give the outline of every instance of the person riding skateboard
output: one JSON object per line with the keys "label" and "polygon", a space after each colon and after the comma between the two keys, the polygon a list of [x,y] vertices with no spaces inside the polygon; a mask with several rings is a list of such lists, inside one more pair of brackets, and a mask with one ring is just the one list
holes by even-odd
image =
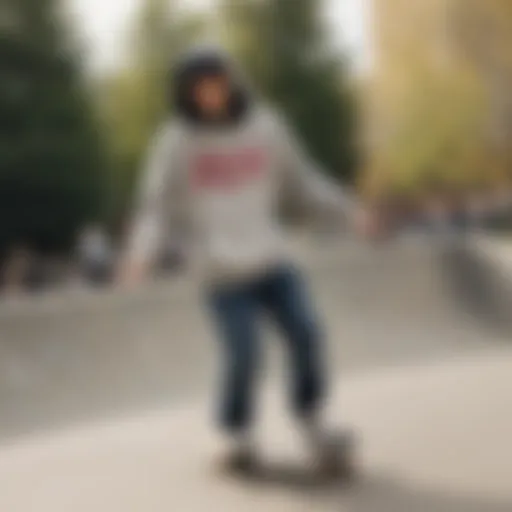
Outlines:
{"label": "person riding skateboard", "polygon": [[288,346],[292,371],[292,406],[318,461],[325,468],[333,463],[333,437],[326,427],[322,413],[327,390],[323,330],[302,272],[290,253],[279,215],[281,200],[287,195],[308,212],[343,219],[364,219],[357,201],[317,169],[309,160],[281,116],[250,92],[229,59],[215,49],[189,53],[175,68],[173,78],[173,118],[160,128],[151,146],[126,257],[122,266],[121,281],[132,285],[145,277],[169,231],[187,226],[192,254],[203,279],[205,300],[218,331],[223,359],[222,399],[219,409],[219,419],[231,445],[226,461],[229,467],[240,470],[253,469],[257,456],[254,444],[253,424],[260,349],[258,331],[262,315],[267,315],[278,325]]}

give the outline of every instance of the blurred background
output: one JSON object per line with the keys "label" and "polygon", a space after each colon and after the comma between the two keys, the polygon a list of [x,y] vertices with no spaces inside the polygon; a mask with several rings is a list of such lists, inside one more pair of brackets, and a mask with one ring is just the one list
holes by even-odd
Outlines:
{"label": "blurred background", "polygon": [[[501,0],[1,0],[0,11],[0,445],[7,446],[32,435],[108,417],[206,399],[216,348],[194,297],[193,288],[184,275],[180,241],[169,240],[153,279],[138,290],[120,291],[113,284],[113,276],[131,220],[134,193],[149,140],[158,125],[174,114],[169,107],[169,71],[179,54],[196,43],[222,44],[237,58],[256,90],[284,112],[313,157],[333,176],[355,191],[385,223],[386,231],[375,246],[337,233],[311,237],[296,226],[292,232],[298,258],[307,269],[331,336],[333,374],[347,376],[347,417],[358,423],[370,446],[370,466],[377,460],[387,476],[361,494],[356,511],[506,512],[512,510],[510,491],[512,356],[510,351],[512,298],[512,2]],[[79,510],[80,482],[123,477],[108,464],[118,456],[93,437],[88,449],[103,445],[96,468],[75,478],[69,469],[67,503],[52,484],[39,486],[40,511]],[[31,471],[3,464],[0,474],[19,494],[0,486],[6,512],[33,510],[22,491]],[[391,482],[405,472],[426,478],[438,490],[403,489]],[[153,510],[140,494],[140,509],[101,501],[98,494],[83,510]],[[350,383],[385,372],[364,388]],[[153,432],[162,442],[170,422]],[[80,459],[74,451],[64,472]],[[127,433],[126,452],[135,441]],[[438,375],[425,370],[444,366]],[[183,419],[180,433],[192,426]],[[181,475],[194,479],[183,467]]]}
{"label": "blurred background", "polygon": [[[285,112],[313,156],[333,175],[353,187],[396,227],[429,227],[445,220],[459,228],[479,225],[506,230],[510,228],[512,175],[511,139],[512,135],[510,11],[507,1],[476,1],[438,0],[427,2],[352,0],[185,1],[143,0],[100,2],[93,0],[5,0],[0,10],[2,58],[0,168],[0,254],[2,265],[2,291],[46,288],[80,278],[99,283],[107,280],[119,246],[129,224],[134,191],[149,138],[162,120],[172,115],[168,105],[169,71],[176,56],[193,44],[208,42],[224,45],[238,59],[258,91]],[[173,256],[163,258],[171,265]]]}

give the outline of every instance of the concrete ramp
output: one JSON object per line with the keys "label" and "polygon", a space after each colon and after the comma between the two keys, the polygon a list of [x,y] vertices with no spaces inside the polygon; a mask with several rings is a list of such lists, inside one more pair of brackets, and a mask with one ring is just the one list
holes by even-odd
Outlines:
{"label": "concrete ramp", "polygon": [[[182,277],[125,293],[116,290],[99,294],[85,292],[0,304],[0,439],[105,416],[163,406],[174,406],[198,396],[205,396],[213,384],[217,347],[193,284]],[[436,245],[427,240],[409,240],[387,246],[372,248],[352,243],[303,244],[296,250],[308,271],[318,310],[327,325],[332,373],[348,374],[371,371],[382,366],[415,364],[487,349],[510,341],[511,335],[470,304],[476,301],[493,309],[496,302],[488,292],[495,288],[485,276],[473,284],[482,264],[459,245]],[[284,366],[282,345],[270,329],[264,339],[268,375],[281,375]]]}
{"label": "concrete ramp", "polygon": [[[226,479],[215,473],[213,463],[217,445],[207,427],[206,412],[200,403],[167,412],[158,412],[37,437],[5,447],[0,452],[0,510],[8,512],[154,512],[179,510],[198,512],[211,509],[226,512],[286,511],[389,512],[509,512],[512,508],[512,443],[509,435],[512,430],[511,351],[498,351],[476,358],[377,372],[370,376],[347,379],[331,405],[331,413],[337,417],[342,410],[347,421],[358,428],[364,442],[361,446],[361,479],[351,489],[314,487],[276,479],[266,485],[244,484]],[[282,412],[280,396],[274,392],[267,394],[260,443],[269,460],[288,460],[306,464],[299,438]]]}
{"label": "concrete ramp", "polygon": [[[239,485],[221,478],[211,468],[218,445],[210,430],[216,347],[191,283],[182,278],[155,284],[130,293],[78,293],[0,304],[0,511],[7,512],[141,512],[218,510],[224,512],[267,511],[414,512],[510,512],[512,508],[512,338],[503,317],[508,317],[509,278],[501,279],[483,256],[467,245],[413,239],[375,248],[350,243],[301,246],[297,251],[309,273],[317,306],[328,327],[331,371],[340,379],[330,410],[333,421],[353,424],[362,435],[362,481],[349,492],[277,481],[264,487]],[[265,337],[267,380],[260,439],[267,456],[305,462],[300,441],[287,416],[282,374],[286,358],[281,344],[270,329]]]}

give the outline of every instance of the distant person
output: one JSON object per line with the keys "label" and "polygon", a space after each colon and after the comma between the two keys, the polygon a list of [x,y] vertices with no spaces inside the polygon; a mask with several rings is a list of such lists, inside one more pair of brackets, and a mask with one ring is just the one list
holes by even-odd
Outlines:
{"label": "distant person", "polygon": [[483,193],[472,193],[467,200],[467,209],[470,229],[474,232],[481,232],[488,227],[489,213],[489,205]]}
{"label": "distant person", "polygon": [[95,285],[104,285],[108,283],[110,279],[113,260],[112,248],[105,232],[99,226],[89,226],[84,231],[81,236],[79,241],[78,254],[82,274],[89,283]]}
{"label": "distant person", "polygon": [[20,244],[12,248],[6,256],[2,271],[2,277],[4,290],[9,295],[19,295],[29,291],[29,281],[33,263],[33,259],[31,251],[27,246]]}
{"label": "distant person", "polygon": [[468,228],[469,222],[465,206],[463,193],[460,189],[450,190],[446,197],[448,214],[448,223],[451,233],[462,235],[466,233]]}
{"label": "distant person", "polygon": [[449,193],[443,190],[434,194],[427,198],[425,205],[425,223],[428,231],[433,235],[443,237],[452,235],[459,232],[459,226],[457,222],[455,211],[455,205]]}
{"label": "distant person", "polygon": [[173,218],[187,219],[204,284],[205,299],[219,332],[224,363],[222,403],[220,409],[221,424],[232,443],[225,462],[228,469],[245,471],[258,467],[253,435],[256,384],[261,346],[258,334],[263,315],[268,313],[282,331],[290,350],[290,360],[293,370],[293,407],[322,469],[333,468],[345,437],[327,431],[322,412],[327,386],[322,323],[313,307],[313,301],[301,271],[288,251],[278,217],[280,200],[284,194],[291,195],[310,211],[342,218],[360,218],[358,204],[334,183],[329,181],[313,166],[278,115],[251,95],[227,60],[214,50],[189,54],[176,68],[173,82],[175,118],[162,126],[153,142],[128,251],[123,262],[120,279],[123,284],[132,285],[147,277],[160,245],[173,230]]}

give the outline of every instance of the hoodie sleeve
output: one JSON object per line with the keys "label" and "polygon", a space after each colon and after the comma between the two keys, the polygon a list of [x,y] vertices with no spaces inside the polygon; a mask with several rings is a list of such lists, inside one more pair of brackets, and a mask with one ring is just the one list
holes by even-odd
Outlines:
{"label": "hoodie sleeve", "polygon": [[128,255],[129,259],[149,264],[153,263],[165,239],[171,228],[171,220],[179,208],[180,200],[183,196],[180,191],[180,177],[183,166],[183,146],[177,130],[173,125],[167,124],[159,129],[151,142],[142,175],[140,187],[136,201],[136,205],[128,245]]}
{"label": "hoodie sleeve", "polygon": [[331,179],[310,160],[294,136],[292,131],[287,125],[282,118],[274,117],[275,138],[280,164],[282,169],[286,194],[293,198],[293,202],[298,202],[300,206],[308,211],[322,216],[347,217],[351,215],[357,206],[357,200],[338,183]]}

